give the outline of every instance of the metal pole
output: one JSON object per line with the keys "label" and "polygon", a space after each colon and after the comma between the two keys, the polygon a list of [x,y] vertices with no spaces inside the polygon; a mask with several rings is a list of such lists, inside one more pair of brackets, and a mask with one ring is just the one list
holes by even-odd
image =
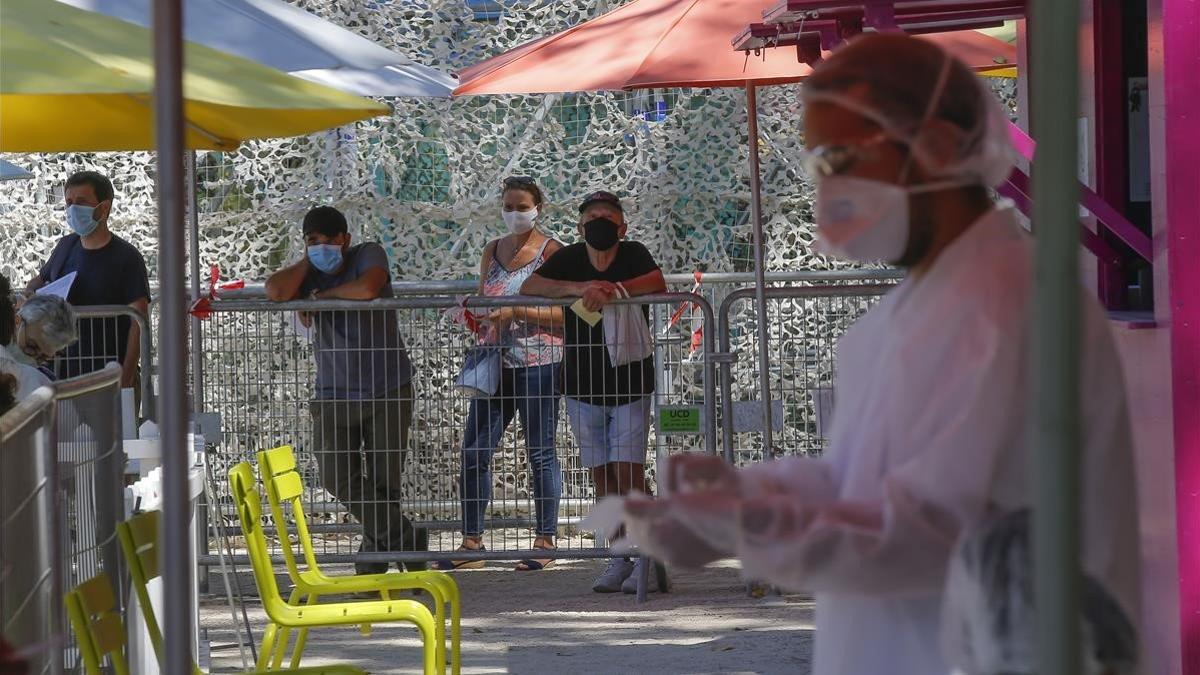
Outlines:
{"label": "metal pole", "polygon": [[192,670],[192,634],[189,554],[189,505],[187,425],[186,367],[187,349],[184,276],[184,175],[183,92],[182,88],[183,46],[181,0],[155,0],[153,22],[155,73],[154,93],[159,223],[159,254],[158,273],[160,288],[159,357],[160,369],[159,426],[163,455],[163,516],[159,540],[163,543],[164,610],[163,631],[166,645],[161,664],[163,673],[186,673]]}
{"label": "metal pole", "polygon": [[763,406],[763,423],[764,458],[773,457],[773,437],[771,399],[768,359],[769,327],[766,305],[764,238],[761,208],[761,187],[760,178],[756,87],[748,81],[746,87],[746,98],[749,150],[749,167],[751,198],[751,218],[754,236],[753,245],[755,264],[755,308],[757,315],[760,389]]}
{"label": "metal pole", "polygon": [[[64,539],[66,532],[65,516],[59,496],[61,482],[58,458],[58,401],[54,400],[45,410],[43,417],[44,431],[36,436],[45,446],[38,448],[38,458],[47,463],[38,474],[46,476],[46,483],[43,487],[43,503],[49,506],[48,519],[42,521],[43,533],[51,538],[46,551],[50,556],[50,576],[52,632],[51,637],[67,636],[68,627],[62,600],[65,590],[68,571]],[[62,649],[56,645],[50,647],[48,659],[49,672],[56,675],[66,672]]]}
{"label": "metal pole", "polygon": [[[189,260],[191,292],[190,296],[193,302],[201,296],[201,276],[198,211],[196,197],[198,182],[195,152],[190,150],[187,154],[187,200],[189,228]],[[204,398],[202,348],[202,323],[200,319],[193,316],[190,320],[191,329],[192,411],[198,414],[204,412]]]}
{"label": "metal pole", "polygon": [[[189,243],[190,298],[192,302],[199,298],[201,291],[199,249],[199,228],[196,196],[198,183],[195,151],[187,151],[185,164],[187,192],[186,201],[188,215]],[[202,323],[198,317],[190,316],[191,394],[192,410],[197,416],[204,411],[202,347]],[[206,528],[197,528],[195,546],[199,554],[210,554]],[[208,593],[208,567],[197,569],[198,593]],[[200,495],[201,522],[207,522],[209,503],[207,490]],[[243,667],[247,667],[243,658]]]}
{"label": "metal pole", "polygon": [[1080,672],[1080,610],[1081,580],[1080,549],[1079,290],[1077,214],[1077,182],[1078,39],[1079,3],[1072,0],[1031,3],[1030,37],[1033,74],[1030,94],[1032,127],[1039,146],[1033,169],[1033,220],[1036,242],[1032,335],[1032,412],[1034,437],[1030,466],[1034,497],[1034,552],[1037,670],[1044,675],[1072,675]]}

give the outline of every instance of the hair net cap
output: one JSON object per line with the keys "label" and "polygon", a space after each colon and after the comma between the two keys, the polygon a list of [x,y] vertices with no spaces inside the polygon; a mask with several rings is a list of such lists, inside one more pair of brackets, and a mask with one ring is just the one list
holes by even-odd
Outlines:
{"label": "hair net cap", "polygon": [[[835,104],[872,120],[889,136],[909,146],[917,163],[930,175],[945,179],[959,179],[995,188],[1007,178],[1015,163],[1016,154],[1009,137],[1008,119],[998,99],[965,64],[931,42],[901,34],[869,34],[855,39],[820,64],[802,86],[802,97],[805,103],[821,101]],[[954,151],[949,161],[934,161],[926,126],[930,118],[951,122]]]}

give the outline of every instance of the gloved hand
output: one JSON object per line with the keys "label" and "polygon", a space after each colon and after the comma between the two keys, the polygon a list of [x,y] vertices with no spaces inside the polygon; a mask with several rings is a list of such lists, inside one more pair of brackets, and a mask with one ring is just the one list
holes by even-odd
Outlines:
{"label": "gloved hand", "polygon": [[667,486],[668,494],[675,495],[706,493],[734,496],[741,494],[741,480],[738,469],[719,456],[694,453],[684,453],[669,456],[667,475]]}
{"label": "gloved hand", "polygon": [[626,499],[625,504],[625,522],[627,535],[642,551],[673,566],[695,568],[732,555],[736,549],[737,513],[737,497],[703,493],[677,495],[671,498],[649,499]]}

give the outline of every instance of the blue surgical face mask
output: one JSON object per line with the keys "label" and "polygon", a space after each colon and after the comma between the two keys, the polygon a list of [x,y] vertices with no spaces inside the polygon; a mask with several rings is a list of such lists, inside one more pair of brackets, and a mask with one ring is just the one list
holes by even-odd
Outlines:
{"label": "blue surgical face mask", "polygon": [[68,225],[73,232],[82,237],[89,235],[97,228],[99,221],[94,218],[94,213],[97,207],[75,204],[66,207],[66,220]]}
{"label": "blue surgical face mask", "polygon": [[340,245],[327,244],[315,244],[307,247],[307,256],[311,264],[321,272],[329,274],[335,272],[342,264],[343,259],[342,248]]}

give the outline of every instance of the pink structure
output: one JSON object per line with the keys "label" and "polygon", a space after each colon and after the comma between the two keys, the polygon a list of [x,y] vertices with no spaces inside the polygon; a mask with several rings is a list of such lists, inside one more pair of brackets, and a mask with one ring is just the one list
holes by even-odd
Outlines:
{"label": "pink structure", "polygon": [[[1200,83],[1200,4],[1194,0],[1085,0],[1081,63],[1085,73],[1081,112],[1094,153],[1089,162],[1090,182],[1105,200],[1148,225],[1152,243],[1149,262],[1153,289],[1152,323],[1142,317],[1114,323],[1127,380],[1137,442],[1143,542],[1145,673],[1200,675]],[[1130,77],[1130,41],[1144,30],[1147,136],[1139,141],[1131,131],[1131,93],[1138,83]],[[1145,142],[1149,158],[1149,211],[1138,214],[1131,193],[1139,142]],[[1097,290],[1111,306],[1121,303],[1118,278],[1099,269],[1096,276]]]}
{"label": "pink structure", "polygon": [[[1152,0],[1151,26],[1158,39],[1151,42],[1152,69],[1161,84],[1161,136],[1156,138],[1159,144],[1161,173],[1156,172],[1166,203],[1160,207],[1164,215],[1160,249],[1165,249],[1169,313],[1175,458],[1182,662],[1182,672],[1188,675],[1200,675],[1200,86],[1196,79],[1200,63],[1200,3],[1190,0]],[[1152,114],[1157,118],[1160,110],[1152,107]]]}
{"label": "pink structure", "polygon": [[[1113,326],[1122,360],[1137,446],[1138,485],[1143,541],[1143,672],[1155,675],[1200,675],[1200,83],[1200,3],[1195,0],[1081,0],[1081,88],[1080,111],[1080,179],[1086,186],[1084,201],[1094,215],[1084,216],[1086,250],[1084,268],[1101,299],[1113,310]],[[1037,67],[1024,59],[1024,25],[1019,26],[1020,39],[1022,104],[1027,100],[1026,71],[1036,77]],[[1105,259],[1103,251],[1115,252],[1115,258]]]}

